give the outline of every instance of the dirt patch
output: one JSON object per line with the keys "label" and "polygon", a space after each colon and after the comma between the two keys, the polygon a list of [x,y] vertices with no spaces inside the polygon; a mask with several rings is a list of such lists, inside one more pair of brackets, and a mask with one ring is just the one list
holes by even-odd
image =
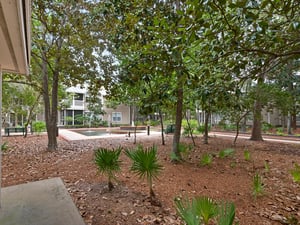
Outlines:
{"label": "dirt patch", "polygon": [[[204,145],[200,137],[196,137],[196,146],[186,156],[186,161],[181,164],[173,164],[170,160],[170,155],[172,143],[172,135],[166,136],[166,145],[162,147],[160,137],[138,136],[137,141],[146,146],[157,145],[158,149],[159,161],[164,167],[158,181],[154,181],[154,190],[162,205],[161,207],[151,205],[148,198],[148,188],[145,181],[141,181],[129,171],[130,161],[125,155],[121,153],[122,171],[117,175],[118,180],[113,191],[109,192],[106,183],[106,178],[97,173],[97,169],[93,161],[94,149],[98,147],[106,147],[111,148],[121,146],[125,148],[134,147],[133,137],[128,138],[124,136],[117,138],[98,139],[82,141],[68,141],[58,138],[59,150],[55,152],[46,152],[47,136],[11,137],[4,137],[3,141],[8,143],[8,149],[3,155],[3,170],[2,185],[6,186],[55,177],[61,177],[86,223],[87,224],[100,225],[169,224],[182,224],[176,213],[174,202],[175,197],[209,196],[217,200],[226,200],[234,202],[236,207],[236,219],[240,225],[259,224],[282,224],[287,221],[300,220],[300,188],[299,184],[294,183],[289,171],[293,168],[293,163],[300,163],[300,145],[268,142],[256,142],[239,139],[236,146],[232,146],[232,138],[224,138],[210,137],[208,145]],[[255,173],[259,173],[263,177],[264,189],[264,195],[255,199],[253,195],[252,180]],[[213,160],[211,166],[199,166],[200,157],[205,153],[213,154]],[[232,157],[222,158],[218,157],[219,151],[228,148],[232,148],[236,151]],[[247,161],[244,156],[245,149],[250,152],[251,159]],[[182,142],[192,145],[191,138],[182,138]],[[270,169],[266,170],[266,161]]]}

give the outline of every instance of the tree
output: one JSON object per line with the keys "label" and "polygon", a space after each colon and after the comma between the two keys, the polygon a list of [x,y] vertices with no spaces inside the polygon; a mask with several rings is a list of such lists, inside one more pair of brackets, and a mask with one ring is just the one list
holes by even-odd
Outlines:
{"label": "tree", "polygon": [[[94,4],[88,1],[84,1],[79,3],[72,1],[55,1],[47,2],[39,0],[34,0],[32,6],[33,15],[32,20],[33,24],[32,41],[33,45],[32,50],[32,70],[33,78],[42,81],[42,91],[47,131],[48,135],[48,150],[57,150],[57,145],[56,134],[59,84],[63,84],[69,86],[86,81],[93,80],[90,84],[91,88],[99,87],[101,78],[99,78],[97,68],[98,66],[96,57],[100,55],[98,37],[91,17],[93,14],[89,13]],[[97,50],[97,54],[93,53]]]}

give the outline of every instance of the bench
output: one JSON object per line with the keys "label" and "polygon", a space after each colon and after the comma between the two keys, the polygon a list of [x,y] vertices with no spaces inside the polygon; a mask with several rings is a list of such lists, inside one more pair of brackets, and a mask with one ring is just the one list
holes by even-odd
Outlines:
{"label": "bench", "polygon": [[120,131],[126,132],[130,138],[130,134],[135,131],[137,132],[142,131],[147,131],[147,134],[150,135],[150,126],[120,126]]}
{"label": "bench", "polygon": [[25,127],[6,127],[5,130],[5,135],[10,136],[11,133],[22,133],[24,137],[25,133]]}
{"label": "bench", "polygon": [[133,126],[120,126],[120,130],[133,131],[136,129],[137,130],[147,130],[147,127],[145,126],[135,126],[137,127]]}

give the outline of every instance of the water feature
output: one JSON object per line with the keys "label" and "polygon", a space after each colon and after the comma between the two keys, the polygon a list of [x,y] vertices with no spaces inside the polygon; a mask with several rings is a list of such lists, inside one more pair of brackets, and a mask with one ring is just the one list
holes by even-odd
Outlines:
{"label": "water feature", "polygon": [[94,130],[88,129],[90,130],[71,130],[74,132],[87,136],[104,136],[109,134],[109,132],[108,131],[103,129],[101,130]]}

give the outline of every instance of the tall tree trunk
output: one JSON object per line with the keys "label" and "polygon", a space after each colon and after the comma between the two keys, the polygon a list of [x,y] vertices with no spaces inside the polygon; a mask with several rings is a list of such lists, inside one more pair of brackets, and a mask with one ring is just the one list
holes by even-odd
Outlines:
{"label": "tall tree trunk", "polygon": [[162,145],[165,145],[164,132],[164,130],[163,119],[161,110],[159,110],[159,116],[161,128],[161,135],[162,141]]}
{"label": "tall tree trunk", "polygon": [[49,77],[46,58],[45,54],[43,54],[42,66],[43,80],[43,94],[44,104],[45,114],[46,126],[48,137],[48,144],[47,148],[49,151],[53,151],[57,149],[57,141],[56,137],[57,133],[57,103],[58,81],[58,72],[54,73],[53,72],[52,93],[52,102],[50,102],[49,89]]}
{"label": "tall tree trunk", "polygon": [[291,113],[291,128],[293,129],[294,133],[297,128],[297,122],[296,124],[297,120],[297,115],[295,107],[293,107],[293,109]]}
{"label": "tall tree trunk", "polygon": [[[183,89],[182,85],[180,81],[177,81],[180,83],[177,90],[177,97],[176,114],[175,129],[173,139],[172,152],[176,155],[179,160],[182,158],[179,150],[179,146],[181,133],[182,117],[183,103]],[[175,162],[178,160],[174,159]]]}
{"label": "tall tree trunk", "polygon": [[253,124],[252,131],[251,135],[250,140],[258,141],[262,141],[264,139],[262,138],[261,125],[262,116],[261,114],[262,108],[262,104],[260,98],[261,88],[259,87],[263,84],[264,80],[263,76],[261,75],[258,79],[257,87],[256,98],[254,106],[253,119]]}
{"label": "tall tree trunk", "polygon": [[210,113],[209,111],[205,111],[205,115],[204,128],[204,139],[203,143],[206,144],[208,144],[208,125]]}

